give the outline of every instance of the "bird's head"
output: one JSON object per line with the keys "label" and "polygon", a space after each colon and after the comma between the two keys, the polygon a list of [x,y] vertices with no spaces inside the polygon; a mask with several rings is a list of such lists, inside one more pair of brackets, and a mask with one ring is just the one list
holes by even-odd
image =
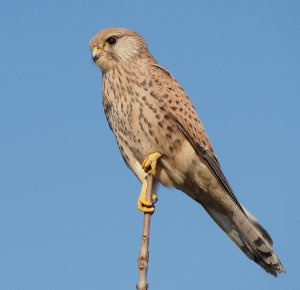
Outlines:
{"label": "bird's head", "polygon": [[99,66],[102,71],[105,71],[119,64],[119,62],[130,62],[135,58],[148,52],[147,46],[143,38],[137,33],[131,30],[122,28],[109,28],[99,32],[94,36],[90,42],[90,47],[92,51],[92,57],[95,63]]}

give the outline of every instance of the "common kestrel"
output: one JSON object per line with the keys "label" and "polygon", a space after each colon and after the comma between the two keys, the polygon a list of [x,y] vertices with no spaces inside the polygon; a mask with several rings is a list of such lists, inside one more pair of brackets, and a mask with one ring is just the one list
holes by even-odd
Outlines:
{"label": "common kestrel", "polygon": [[150,53],[142,36],[132,30],[120,28],[113,28],[103,30],[96,34],[90,42],[93,59],[102,71],[102,102],[109,125],[115,136],[122,155],[126,163],[143,184],[141,193],[138,202],[138,208],[143,211],[151,213],[155,210],[153,204],[147,201],[145,194],[146,186],[145,175],[148,170],[152,170],[155,182],[159,182],[168,187],[174,187],[184,192],[204,207],[207,212],[220,227],[245,254],[272,275],[277,276],[277,272],[284,272],[284,268],[272,248],[273,243],[269,234],[258,222],[253,215],[242,206],[237,199],[232,189],[223,173],[213,148],[191,101],[179,84],[169,72],[157,63]]}

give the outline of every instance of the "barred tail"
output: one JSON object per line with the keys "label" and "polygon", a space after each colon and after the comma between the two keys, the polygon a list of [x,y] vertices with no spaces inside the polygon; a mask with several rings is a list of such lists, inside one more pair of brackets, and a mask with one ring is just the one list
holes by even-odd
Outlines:
{"label": "barred tail", "polygon": [[276,254],[273,250],[273,242],[267,231],[261,226],[253,215],[243,207],[244,212],[239,208],[234,206],[233,214],[230,216],[216,211],[212,209],[205,208],[210,215],[223,230],[248,257],[253,260],[269,273],[276,277],[278,272],[279,273],[285,272],[284,268]]}

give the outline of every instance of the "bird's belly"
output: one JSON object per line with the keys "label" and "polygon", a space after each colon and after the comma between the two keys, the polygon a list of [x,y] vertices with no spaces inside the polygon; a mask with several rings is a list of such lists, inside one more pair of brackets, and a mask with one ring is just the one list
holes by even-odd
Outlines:
{"label": "bird's belly", "polygon": [[163,155],[158,162],[157,175],[156,179],[166,186],[177,188],[186,192],[187,187],[194,187],[206,191],[211,178],[211,173],[202,157],[197,154],[189,142],[178,128],[177,124],[156,104],[152,104],[151,109],[147,110],[131,99],[132,109],[128,114],[128,103],[121,105],[110,106],[109,111],[106,109],[106,115],[117,140],[121,152],[126,162],[132,170],[140,179],[140,175],[136,168],[138,163],[142,164],[143,160],[152,153],[158,152]]}
{"label": "bird's belly", "polygon": [[180,150],[174,158],[168,157],[161,157],[160,166],[157,177],[160,182],[166,186],[175,188],[184,192],[192,198],[203,205],[203,204],[221,213],[230,212],[232,209],[228,200],[226,190],[223,188],[218,179],[209,167],[203,157],[197,153],[189,142],[185,140]]}
{"label": "bird's belly", "polygon": [[134,113],[130,119],[126,116],[122,116],[118,111],[118,114],[114,113],[114,115],[109,118],[113,119],[113,131],[119,144],[124,142],[124,146],[129,148],[135,159],[142,163],[145,158],[152,153],[158,152],[164,156],[172,156],[177,154],[180,149],[181,145],[184,140],[183,136],[181,132],[175,132],[176,128],[170,124],[158,121],[152,116],[147,119],[145,117],[141,118],[140,115],[135,116]]}
{"label": "bird's belly", "polygon": [[197,154],[194,149],[188,141],[184,140],[181,145],[179,150],[173,155],[166,155],[161,158],[160,162],[160,166],[158,169],[158,175],[157,177],[161,183],[165,185],[170,187],[174,187],[187,193],[190,195],[189,192],[207,192],[212,180],[213,176],[207,165],[202,157]]}

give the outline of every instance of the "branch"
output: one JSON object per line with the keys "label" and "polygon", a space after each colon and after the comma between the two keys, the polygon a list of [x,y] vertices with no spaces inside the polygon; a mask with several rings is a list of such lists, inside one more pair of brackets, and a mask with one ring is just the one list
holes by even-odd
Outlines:
{"label": "branch", "polygon": [[[144,218],[141,245],[139,253],[138,262],[139,275],[138,282],[136,286],[136,290],[148,290],[147,275],[148,266],[149,254],[148,248],[149,244],[150,224],[151,218],[151,214],[147,213],[144,213]],[[153,183],[153,177],[150,171],[146,176],[147,187],[146,194],[148,201],[152,201],[151,199]]]}

